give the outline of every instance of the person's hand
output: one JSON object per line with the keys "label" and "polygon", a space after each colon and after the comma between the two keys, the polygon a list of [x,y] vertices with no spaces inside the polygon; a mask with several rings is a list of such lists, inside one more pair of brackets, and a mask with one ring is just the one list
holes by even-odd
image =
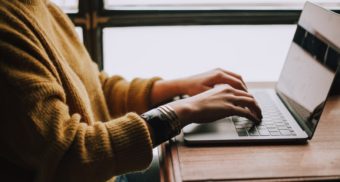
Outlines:
{"label": "person's hand", "polygon": [[245,117],[253,121],[258,123],[262,118],[261,111],[253,96],[246,92],[242,90],[236,89],[228,85],[224,84],[215,87],[209,90],[188,98],[172,102],[167,104],[173,108],[178,116],[179,120],[183,122],[182,127],[188,124],[193,123],[205,123],[214,121],[226,117],[235,115]]}
{"label": "person's hand", "polygon": [[218,68],[207,72],[192,76],[174,80],[162,80],[158,81],[154,84],[151,96],[151,102],[153,106],[155,106],[176,96],[183,95],[187,95],[192,96],[203,92],[208,90],[212,88],[216,85],[223,84],[227,84],[236,89],[246,91],[247,89],[245,84],[241,76],[232,72],[221,69]]}
{"label": "person's hand", "polygon": [[182,93],[191,96],[195,95],[208,90],[212,88],[216,85],[223,84],[227,84],[236,89],[240,90],[247,91],[247,88],[241,76],[235,73],[225,70],[218,68],[204,73],[192,76],[177,80],[177,84],[178,84]]}

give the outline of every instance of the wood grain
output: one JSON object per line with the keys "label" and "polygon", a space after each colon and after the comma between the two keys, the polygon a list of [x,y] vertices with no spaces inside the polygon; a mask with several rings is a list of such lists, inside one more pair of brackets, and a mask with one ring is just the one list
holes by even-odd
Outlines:
{"label": "wood grain", "polygon": [[168,144],[168,149],[171,156],[166,157],[165,160],[172,160],[172,166],[162,166],[165,168],[172,168],[173,177],[171,181],[223,181],[227,180],[268,181],[290,181],[313,180],[330,180],[328,179],[340,180],[340,97],[332,97],[326,104],[324,112],[321,118],[314,137],[308,144],[300,145],[273,145],[251,146],[231,146],[191,147],[185,146],[181,140],[181,136],[177,137],[176,142]]}

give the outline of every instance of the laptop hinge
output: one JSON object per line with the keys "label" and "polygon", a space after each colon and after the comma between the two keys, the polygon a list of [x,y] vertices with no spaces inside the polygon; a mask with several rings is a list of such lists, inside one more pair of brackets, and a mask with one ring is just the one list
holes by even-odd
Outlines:
{"label": "laptop hinge", "polygon": [[304,121],[304,119],[296,113],[292,107],[292,105],[291,107],[285,99],[285,97],[276,87],[275,89],[276,93],[282,102],[286,107],[297,122],[303,131],[305,131],[308,136],[308,139],[311,139],[313,135],[313,131],[311,131],[309,127],[308,127]]}

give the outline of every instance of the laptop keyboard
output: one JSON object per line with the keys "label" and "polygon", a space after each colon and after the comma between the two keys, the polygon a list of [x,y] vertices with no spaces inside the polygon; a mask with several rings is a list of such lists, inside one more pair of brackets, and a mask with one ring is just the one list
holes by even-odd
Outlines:
{"label": "laptop keyboard", "polygon": [[246,118],[240,117],[235,117],[237,116],[232,117],[238,135],[243,137],[248,136],[296,136],[296,134],[292,128],[272,100],[267,93],[263,92],[255,92],[254,95],[257,100],[262,108],[262,112],[263,118],[260,124],[256,125],[251,121]]}

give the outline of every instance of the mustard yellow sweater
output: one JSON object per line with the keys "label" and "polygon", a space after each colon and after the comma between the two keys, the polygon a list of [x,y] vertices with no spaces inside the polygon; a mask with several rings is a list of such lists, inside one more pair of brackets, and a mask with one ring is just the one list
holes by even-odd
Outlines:
{"label": "mustard yellow sweater", "polygon": [[128,83],[119,76],[109,77],[99,72],[97,67],[91,60],[83,45],[79,40],[72,24],[65,14],[53,4],[45,0],[0,0],[0,168],[0,181],[95,181],[105,181],[116,175],[131,171],[141,170],[148,166],[152,158],[152,144],[145,122],[135,113],[141,113],[147,110],[149,106],[149,98],[152,87],[157,78],[148,80],[136,79]]}

